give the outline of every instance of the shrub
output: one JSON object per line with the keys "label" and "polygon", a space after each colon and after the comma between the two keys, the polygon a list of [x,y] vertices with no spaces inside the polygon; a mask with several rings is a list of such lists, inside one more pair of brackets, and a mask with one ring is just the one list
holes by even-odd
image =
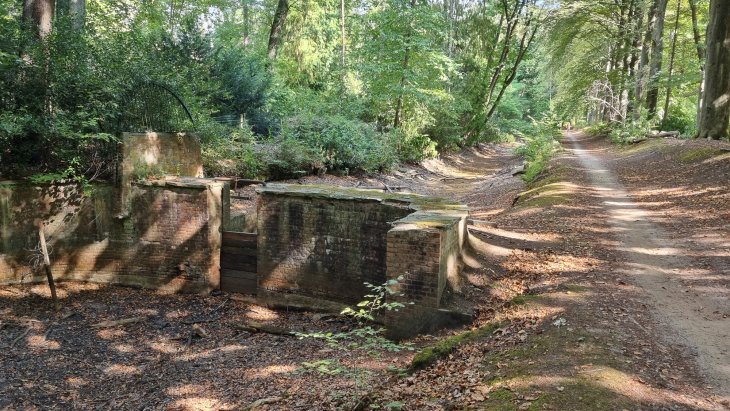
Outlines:
{"label": "shrub", "polygon": [[625,144],[643,138],[655,125],[655,120],[648,120],[645,110],[642,110],[639,114],[637,119],[628,120],[623,123],[618,123],[614,125],[609,135],[614,143]]}
{"label": "shrub", "polygon": [[589,135],[595,137],[609,137],[612,131],[616,124],[606,123],[597,123],[585,128],[585,132]]}
{"label": "shrub", "polygon": [[256,155],[265,166],[265,172],[267,177],[274,179],[280,179],[300,176],[310,174],[318,170],[324,169],[323,159],[318,151],[302,142],[293,138],[277,138],[256,145]]}
{"label": "shrub", "polygon": [[389,144],[395,152],[399,160],[404,162],[417,163],[425,159],[435,157],[438,153],[436,149],[436,143],[427,136],[414,131],[410,131],[401,128],[392,130],[388,133],[388,137]]}
{"label": "shrub", "polygon": [[207,176],[224,176],[255,177],[261,174],[264,166],[254,148],[255,142],[252,131],[247,128],[234,128],[211,123],[199,126],[197,134],[201,138],[202,147],[203,165]]}
{"label": "shrub", "polygon": [[377,132],[373,126],[357,120],[353,120],[338,116],[323,116],[299,115],[288,118],[283,124],[279,138],[283,141],[297,141],[318,152],[324,167],[330,170],[347,173],[356,170],[371,172],[389,169],[395,165],[397,158],[391,149],[387,138],[381,133]]}
{"label": "shrub", "polygon": [[533,132],[524,138],[524,144],[517,148],[516,153],[525,158],[526,164],[525,174],[523,178],[526,182],[530,182],[536,179],[544,169],[549,161],[557,150],[559,146],[558,139],[560,135],[559,129],[556,124],[549,122],[541,122],[535,124]]}

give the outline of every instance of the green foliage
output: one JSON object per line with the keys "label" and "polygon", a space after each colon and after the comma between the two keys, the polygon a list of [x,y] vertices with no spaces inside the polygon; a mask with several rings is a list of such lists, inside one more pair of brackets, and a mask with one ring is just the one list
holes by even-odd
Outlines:
{"label": "green foliage", "polygon": [[662,121],[660,129],[668,131],[679,131],[682,137],[691,138],[696,134],[696,109],[694,101],[689,101],[685,99],[678,100],[675,100],[670,103],[670,107],[669,116]]}
{"label": "green foliage", "polygon": [[396,279],[392,279],[381,285],[375,285],[368,283],[364,283],[371,293],[364,296],[364,300],[359,303],[354,307],[347,307],[340,313],[351,318],[358,325],[353,329],[346,332],[333,332],[299,333],[299,338],[314,338],[323,339],[331,348],[350,350],[363,350],[374,354],[382,350],[396,352],[403,350],[413,350],[412,344],[399,344],[389,340],[383,336],[385,329],[381,327],[375,328],[376,317],[386,311],[396,312],[405,307],[404,304],[388,299],[402,295],[396,291],[397,284],[404,279],[401,275]]}
{"label": "green foliage", "polygon": [[[192,111],[195,125],[186,120],[170,119],[169,131],[195,131],[201,138],[207,174],[286,177],[327,170],[340,173],[384,171],[401,161],[415,162],[480,141],[497,141],[514,134],[513,129],[546,110],[547,95],[530,87],[542,84],[535,63],[519,74],[504,96],[504,106],[480,133],[467,134],[470,116],[484,108],[475,104],[496,64],[483,57],[496,33],[501,6],[492,0],[465,11],[463,27],[457,30],[455,17],[444,14],[441,5],[403,0],[370,0],[355,4],[346,2],[345,38],[341,38],[336,2],[329,0],[307,0],[290,9],[284,29],[284,41],[275,62],[266,57],[272,10],[271,3],[206,0],[181,5],[170,0],[151,2],[87,2],[85,26],[79,30],[67,16],[56,15],[49,36],[42,41],[21,18],[21,2],[0,0],[0,125],[0,174],[16,176],[63,173],[77,157],[82,165],[95,164],[90,170],[74,167],[89,179],[98,178],[100,169],[111,178],[117,147],[110,137],[125,129],[141,84],[163,84],[178,94]],[[214,125],[212,120],[237,127],[241,117],[251,130],[240,131]],[[516,56],[511,51],[506,63],[511,65]],[[343,40],[347,55],[340,54]]]}
{"label": "green foliage", "polygon": [[315,372],[320,374],[331,375],[338,375],[347,372],[346,368],[341,366],[338,362],[328,359],[323,360],[319,360],[310,362],[301,362],[302,368],[302,373],[311,372]]}
{"label": "green foliage", "polygon": [[371,125],[339,116],[317,116],[302,115],[286,119],[281,126],[280,138],[287,140],[297,140],[318,151],[324,165],[327,169],[347,173],[352,170],[362,170],[366,172],[380,171],[389,169],[398,161],[389,144],[388,139],[383,134],[378,132]]}
{"label": "green foliage", "polygon": [[588,135],[596,137],[609,137],[615,126],[616,125],[609,123],[605,123],[601,122],[599,123],[595,123],[585,128],[584,130]]}
{"label": "green foliage", "polygon": [[[589,124],[600,123],[621,123],[613,137],[620,142],[634,139],[647,124],[637,123],[636,119],[649,115],[645,110],[647,89],[657,87],[659,105],[655,117],[664,119],[661,129],[668,131],[678,130],[684,135],[692,135],[697,111],[698,91],[702,81],[702,62],[698,61],[697,46],[694,42],[692,17],[686,1],[681,2],[680,15],[676,16],[676,1],[667,9],[663,34],[665,47],[662,57],[662,70],[652,78],[648,78],[649,66],[639,66],[640,55],[647,22],[646,15],[650,1],[633,2],[645,16],[626,16],[626,2],[590,2],[570,0],[561,4],[554,14],[542,45],[548,61],[547,72],[556,85],[552,97],[553,107],[558,115],[574,122],[585,121]],[[707,0],[699,0],[697,4],[699,30],[703,32],[709,8]],[[668,95],[670,103],[668,113],[664,113],[664,103]],[[678,22],[676,34],[674,21]]]}
{"label": "green foliage", "polygon": [[272,140],[266,141],[256,146],[257,155],[266,166],[266,175],[274,179],[284,178],[299,177],[310,174],[319,170],[323,170],[325,168],[321,154],[317,149],[307,145],[302,141],[292,138],[277,138]]}
{"label": "green foliage", "polygon": [[534,180],[542,173],[548,162],[559,148],[559,144],[558,140],[560,136],[559,128],[556,123],[549,121],[545,121],[540,123],[536,123],[531,133],[525,136],[523,144],[516,149],[516,153],[524,158],[526,162],[526,168],[523,178],[526,182],[530,182]]}
{"label": "green foliage", "polygon": [[650,120],[642,112],[637,118],[626,121],[622,123],[617,123],[612,129],[609,135],[613,142],[620,144],[624,144],[634,142],[641,139],[655,127],[656,120]]}
{"label": "green foliage", "polygon": [[254,132],[258,134],[267,134],[273,130],[275,118],[270,112],[270,105],[273,98],[271,73],[265,69],[262,59],[244,49],[232,47],[222,49],[217,55],[213,63],[213,75],[221,81],[221,95],[217,97],[218,102],[217,108],[220,113],[232,114],[235,122],[238,115],[243,115],[248,123],[252,126]]}
{"label": "green foliage", "polygon": [[401,128],[391,130],[388,134],[389,144],[395,151],[399,159],[404,162],[417,163],[425,159],[437,156],[436,143],[427,136],[416,132],[414,130],[408,131]]}
{"label": "green foliage", "polygon": [[255,150],[255,138],[251,130],[247,128],[236,128],[225,126],[213,122],[209,122],[198,127],[197,134],[204,143],[202,150],[203,163],[206,175],[211,176],[221,176],[256,177],[261,174],[265,166]]}

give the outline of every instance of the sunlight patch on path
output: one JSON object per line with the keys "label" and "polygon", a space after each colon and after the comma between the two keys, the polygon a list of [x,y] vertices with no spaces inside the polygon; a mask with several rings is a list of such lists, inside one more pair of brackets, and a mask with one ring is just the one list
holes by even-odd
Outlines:
{"label": "sunlight patch on path", "polygon": [[653,300],[657,317],[665,324],[667,337],[697,353],[697,360],[708,381],[719,394],[730,398],[730,318],[709,317],[702,313],[730,310],[730,302],[725,298],[720,298],[727,290],[717,288],[698,294],[688,291],[687,287],[679,281],[696,264],[691,255],[672,240],[670,235],[651,221],[651,214],[641,209],[602,161],[588,150],[582,149],[574,134],[567,134],[572,146],[572,151],[578,159],[596,188],[595,195],[601,198],[620,244],[617,248],[624,256],[622,271],[639,286],[648,293]]}

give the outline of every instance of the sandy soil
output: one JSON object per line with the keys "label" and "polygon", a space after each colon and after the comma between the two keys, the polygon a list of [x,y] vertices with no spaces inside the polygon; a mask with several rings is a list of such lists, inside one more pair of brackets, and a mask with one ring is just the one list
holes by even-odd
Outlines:
{"label": "sandy soil", "polygon": [[[730,398],[730,271],[714,271],[712,266],[697,264],[697,255],[730,258],[730,243],[722,244],[724,249],[701,250],[673,236],[655,222],[650,212],[645,210],[641,206],[618,180],[615,173],[608,168],[607,163],[600,155],[582,147],[577,134],[569,134],[570,148],[590,177],[592,188],[607,209],[611,225],[619,242],[615,247],[624,257],[617,268],[651,297],[654,315],[666,326],[663,335],[675,343],[684,345],[688,351],[697,355],[697,360],[708,381],[719,394]],[[687,286],[707,278],[715,280],[698,287]],[[667,229],[677,229],[674,224]]]}

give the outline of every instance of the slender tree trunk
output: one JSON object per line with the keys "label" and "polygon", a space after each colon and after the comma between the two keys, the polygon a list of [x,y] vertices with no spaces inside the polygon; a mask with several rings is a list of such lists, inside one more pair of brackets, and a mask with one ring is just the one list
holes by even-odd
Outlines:
{"label": "slender tree trunk", "polygon": [[[632,19],[635,23],[632,34],[631,49],[631,57],[629,63],[629,69],[627,81],[630,81],[637,76],[637,64],[639,60],[639,47],[641,44],[641,35],[643,27],[645,14],[643,4],[643,0],[637,0],[637,4],[634,5],[634,10]],[[627,84],[628,91],[627,116],[635,113],[635,105],[637,88],[631,86]]]}
{"label": "slender tree trunk", "polygon": [[506,1],[503,1],[503,11],[507,19],[503,44],[502,51],[499,59],[499,63],[493,72],[484,102],[485,107],[489,106],[493,98],[498,81],[506,65],[511,47],[511,42],[514,34],[519,23],[519,17],[526,3],[526,0],[516,0],[514,9],[510,12]]}
{"label": "slender tree trunk", "polygon": [[649,75],[649,86],[647,92],[647,107],[650,119],[655,116],[658,102],[658,94],[659,90],[658,83],[658,78],[661,71],[663,59],[664,43],[663,39],[665,18],[668,0],[657,0],[657,5],[656,9],[654,30],[652,36],[652,48]]}
{"label": "slender tree trunk", "polygon": [[410,52],[409,48],[406,48],[403,62],[402,66],[403,72],[400,79],[399,84],[399,94],[397,99],[393,124],[394,128],[398,128],[400,126],[403,106],[404,92],[406,80],[406,72],[408,69],[410,56]]}
{"label": "slender tree trunk", "polygon": [[728,137],[728,128],[730,120],[730,18],[730,1],[724,0],[712,0],[710,6],[710,19],[708,25],[706,39],[706,50],[704,84],[702,96],[702,104],[699,115],[698,131],[698,138],[704,138],[719,139]]}
{"label": "slender tree trunk", "polygon": [[649,60],[651,49],[651,41],[654,30],[657,0],[652,0],[647,15],[647,22],[646,29],[642,45],[637,76],[636,101],[639,106],[640,107],[644,99],[644,91],[648,81],[649,65]]}
{"label": "slender tree trunk", "polygon": [[247,46],[251,44],[250,35],[250,11],[249,0],[241,0],[241,4],[243,16],[243,38],[242,40],[243,46]]}
{"label": "slender tree trunk", "polygon": [[57,0],[56,5],[58,15],[64,15],[69,16],[72,21],[72,25],[73,29],[79,31],[84,28],[86,15],[86,0]]}
{"label": "slender tree trunk", "polygon": [[[52,106],[50,97],[48,80],[50,72],[50,63],[51,51],[47,39],[51,32],[53,20],[55,12],[55,5],[54,0],[24,0],[22,18],[25,24],[30,26],[41,41],[43,50],[43,61],[40,63],[44,70],[44,75],[40,82],[44,103],[43,112],[48,113],[52,111]],[[27,55],[23,58],[29,58]]]}
{"label": "slender tree trunk", "polygon": [[491,107],[488,112],[486,118],[487,121],[493,116],[506,90],[513,81],[516,76],[519,66],[524,58],[525,55],[531,45],[538,28],[536,27],[530,31],[529,22],[525,28],[525,32],[522,37],[518,54],[512,67],[510,72],[503,82],[502,86],[497,96],[494,100]]}
{"label": "slender tree trunk", "polygon": [[[405,87],[407,79],[407,71],[409,67],[411,49],[410,51],[410,42],[412,34],[410,26],[409,24],[405,37],[406,46],[404,52],[404,56],[402,66],[402,74],[399,83],[399,92],[396,104],[393,126],[397,129],[400,125],[402,120],[403,100],[404,100]],[[417,0],[411,0],[408,5],[411,9],[415,7]],[[410,24],[410,22],[406,23]]]}
{"label": "slender tree trunk", "polygon": [[289,10],[289,0],[278,0],[277,6],[272,23],[268,45],[268,59],[272,61],[276,60],[281,43],[283,29]]}
{"label": "slender tree trunk", "polygon": [[[697,0],[689,0],[689,4],[691,12],[692,26],[695,45],[701,74],[704,74],[704,62],[705,54],[704,45],[701,36],[698,21]],[[698,88],[697,99],[697,112],[696,121],[699,125],[700,118],[700,114],[702,110],[702,100],[703,88],[702,82]]]}
{"label": "slender tree trunk", "polygon": [[681,8],[681,0],[677,0],[677,6],[674,25],[674,29],[672,33],[672,42],[668,74],[668,79],[666,91],[666,97],[664,107],[664,111],[662,119],[662,123],[664,123],[668,117],[669,113],[669,107],[672,89],[672,82],[674,65],[675,61],[677,42],[677,38],[679,31],[679,27]]}
{"label": "slender tree trunk", "polygon": [[346,57],[346,19],[345,0],[340,0],[340,17],[341,51],[341,64],[343,72],[343,79],[345,75]]}
{"label": "slender tree trunk", "polygon": [[689,7],[690,5],[692,23],[694,39],[696,47],[698,59],[702,67],[705,53],[701,36],[699,28],[698,19],[697,4],[697,0],[689,0]]}

